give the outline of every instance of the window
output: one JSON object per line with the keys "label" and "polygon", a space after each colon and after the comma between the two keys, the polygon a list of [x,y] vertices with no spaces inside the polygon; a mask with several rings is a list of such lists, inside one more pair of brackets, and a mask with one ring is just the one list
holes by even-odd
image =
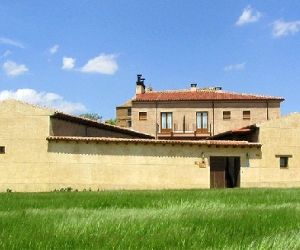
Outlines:
{"label": "window", "polygon": [[0,146],[0,154],[5,154],[5,147],[4,146]]}
{"label": "window", "polygon": [[139,120],[147,120],[147,112],[139,112]]}
{"label": "window", "polygon": [[132,127],[132,123],[131,120],[128,120],[127,123],[127,127]]}
{"label": "window", "polygon": [[230,120],[231,118],[231,111],[223,111],[223,120]]}
{"label": "window", "polygon": [[294,156],[290,155],[275,155],[276,158],[279,158],[279,162],[280,168],[288,168],[288,167],[289,163],[288,165],[289,158],[291,158]]}
{"label": "window", "polygon": [[203,132],[207,132],[208,130],[208,112],[197,112],[196,115],[196,129],[201,131]]}
{"label": "window", "polygon": [[131,108],[128,108],[127,112],[127,116],[131,116],[132,112],[131,113]]}
{"label": "window", "polygon": [[170,112],[162,112],[161,115],[161,129],[164,130],[172,130],[172,113]]}
{"label": "window", "polygon": [[290,158],[286,157],[282,157],[284,156],[280,157],[280,168],[287,168],[288,166],[288,159]]}
{"label": "window", "polygon": [[243,111],[243,120],[250,120],[250,111]]}

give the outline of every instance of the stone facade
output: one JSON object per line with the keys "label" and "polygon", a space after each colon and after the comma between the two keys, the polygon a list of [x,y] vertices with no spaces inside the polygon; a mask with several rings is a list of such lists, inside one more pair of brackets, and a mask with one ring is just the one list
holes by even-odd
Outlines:
{"label": "stone facade", "polygon": [[[253,124],[275,119],[280,117],[280,108],[281,102],[285,99],[278,97],[236,93],[223,91],[221,87],[203,88],[197,88],[197,84],[192,84],[190,89],[166,91],[154,91],[150,88],[146,88],[143,77],[138,74],[135,97],[123,105],[116,108],[117,120],[117,124],[123,127],[130,127],[134,130],[153,135],[158,139],[204,139],[229,130],[238,129]],[[163,128],[162,116],[167,114],[171,120],[167,130]],[[205,115],[205,127],[199,125],[201,115]],[[197,120],[197,112],[198,114],[198,123]]]}
{"label": "stone facade", "polygon": [[[133,102],[132,111],[132,128],[137,131],[148,133],[157,137],[161,132],[161,112],[171,112],[173,115],[173,129],[175,133],[183,131],[183,125],[185,122],[185,132],[193,133],[196,129],[196,112],[208,112],[208,133],[203,135],[206,137],[234,129],[269,120],[275,119],[280,117],[280,101],[268,101],[268,103],[264,101],[240,101],[236,102],[224,101],[216,101],[212,102],[206,101],[191,101],[183,102]],[[139,120],[139,112],[147,112],[147,120]],[[223,111],[230,111],[231,115],[230,119],[223,119]],[[243,111],[250,111],[250,119],[243,119]]]}
{"label": "stone facade", "polygon": [[[97,137],[89,137],[85,135],[74,137],[74,133],[57,136],[52,139],[53,131],[52,117],[53,111],[13,101],[5,101],[0,103],[0,147],[5,148],[0,153],[0,191],[4,191],[8,188],[20,192],[51,191],[62,188],[102,190],[107,189],[168,189],[191,188],[209,188],[211,171],[210,166],[211,156],[240,157],[240,187],[300,187],[300,115],[297,114],[259,124],[259,141],[262,145],[255,143],[229,141],[219,145],[215,142],[165,141],[123,138],[124,139]],[[280,168],[280,156],[288,156],[289,160],[287,168]],[[62,135],[68,130],[61,130],[55,135]]]}
{"label": "stone facade", "polygon": [[[259,130],[259,135],[258,140],[262,145],[260,157],[250,160],[249,168],[245,168],[244,173],[244,187],[268,187],[272,186],[279,187],[300,187],[300,113],[295,113],[290,115],[277,119],[259,124],[257,126]],[[280,157],[288,158],[288,165],[282,169],[280,166]]]}
{"label": "stone facade", "polygon": [[120,106],[116,107],[117,127],[118,126],[122,127],[131,128],[132,126],[131,114],[132,112],[132,103],[133,102],[129,101],[124,104]]}

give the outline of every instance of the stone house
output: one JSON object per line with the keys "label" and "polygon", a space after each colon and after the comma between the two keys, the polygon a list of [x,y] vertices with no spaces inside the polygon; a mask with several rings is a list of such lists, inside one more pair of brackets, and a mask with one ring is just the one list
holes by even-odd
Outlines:
{"label": "stone house", "polygon": [[249,126],[217,135],[210,140],[157,140],[148,135],[130,130],[100,123],[55,111],[30,105],[16,101],[10,100],[0,102],[0,191],[12,190],[22,192],[51,191],[57,189],[69,187],[80,190],[87,189],[97,190],[114,189],[166,189],[211,188],[238,187],[300,187],[300,114],[294,114]]}
{"label": "stone house", "polygon": [[132,102],[133,101],[129,100],[127,102],[122,105],[121,105],[117,107],[116,108],[117,126],[122,127],[128,128],[132,128],[132,123],[131,119],[132,111]]}
{"label": "stone house", "polygon": [[221,87],[203,88],[197,88],[197,84],[191,84],[191,88],[184,90],[162,91],[155,91],[145,87],[144,79],[138,74],[135,97],[124,105],[117,107],[117,125],[127,127],[131,126],[133,130],[139,131],[153,135],[158,139],[185,139],[189,140],[204,139],[229,130],[241,128],[248,125],[278,118],[280,117],[280,107],[281,103],[284,99],[280,97],[267,96],[237,93],[223,91]]}

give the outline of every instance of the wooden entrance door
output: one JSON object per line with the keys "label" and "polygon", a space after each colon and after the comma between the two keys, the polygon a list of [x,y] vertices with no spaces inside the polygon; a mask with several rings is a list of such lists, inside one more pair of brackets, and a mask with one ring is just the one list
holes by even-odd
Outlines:
{"label": "wooden entrance door", "polygon": [[223,188],[227,187],[232,188],[241,186],[240,185],[240,158],[238,157],[221,157],[217,156],[219,157],[210,157],[210,187],[213,188]]}
{"label": "wooden entrance door", "polygon": [[225,188],[226,186],[226,177],[225,173],[226,163],[226,157],[211,157],[210,160],[210,187],[213,188]]}

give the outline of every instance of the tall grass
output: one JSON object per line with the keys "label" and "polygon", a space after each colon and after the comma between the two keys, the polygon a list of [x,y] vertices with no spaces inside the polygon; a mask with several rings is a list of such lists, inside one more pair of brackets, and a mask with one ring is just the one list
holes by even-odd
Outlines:
{"label": "tall grass", "polygon": [[235,189],[233,190],[200,190],[166,191],[127,191],[64,193],[39,193],[35,194],[7,193],[0,194],[0,248],[7,249],[97,249],[101,248],[112,249],[254,249],[300,249],[300,189]]}

